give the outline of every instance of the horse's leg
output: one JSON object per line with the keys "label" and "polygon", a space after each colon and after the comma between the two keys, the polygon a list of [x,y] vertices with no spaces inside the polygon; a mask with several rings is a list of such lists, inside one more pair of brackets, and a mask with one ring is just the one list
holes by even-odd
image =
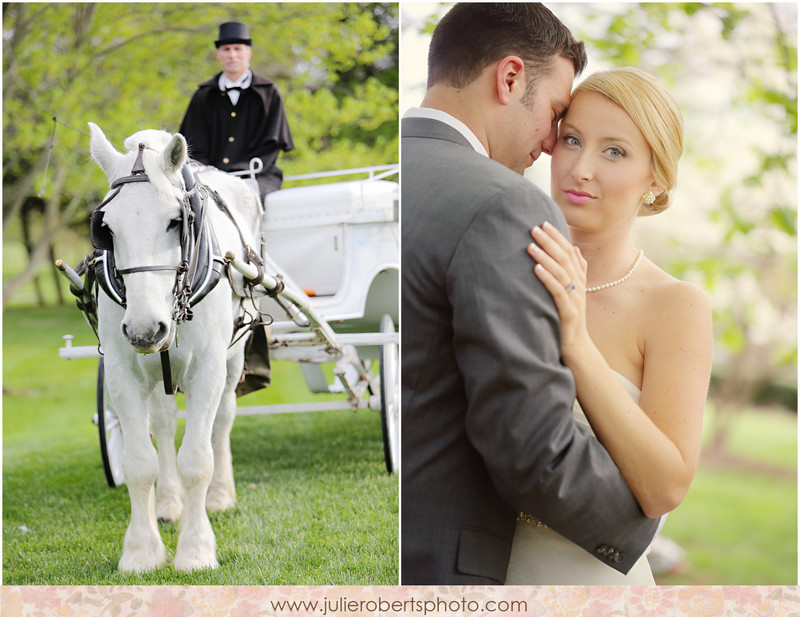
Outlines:
{"label": "horse's leg", "polygon": [[244,345],[239,342],[239,348],[227,362],[227,377],[220,404],[214,422],[212,438],[212,444],[214,456],[214,470],[207,497],[206,506],[208,511],[224,510],[236,503],[236,493],[233,474],[232,459],[230,444],[230,434],[234,421],[236,409],[236,397],[235,390],[242,372],[244,361]]}
{"label": "horse's leg", "polygon": [[146,398],[143,392],[132,390],[113,397],[115,408],[118,412],[124,444],[122,461],[123,471],[130,497],[131,507],[131,519],[124,538],[123,553],[118,566],[121,572],[144,572],[158,567],[166,563],[166,550],[159,532],[155,515],[154,484],[158,474],[158,456],[151,442],[147,419],[147,411],[142,402]]}
{"label": "horse's leg", "polygon": [[168,396],[162,390],[158,390],[151,395],[151,428],[157,442],[159,466],[158,479],[156,485],[156,515],[159,521],[174,522],[179,520],[183,507],[184,498],[182,485],[178,475],[175,444],[177,405],[173,396]]}
{"label": "horse's leg", "polygon": [[218,568],[216,556],[216,541],[205,507],[206,497],[214,466],[213,454],[211,443],[212,426],[224,385],[223,375],[225,351],[224,347],[216,353],[212,350],[206,351],[201,365],[194,372],[186,392],[187,416],[185,433],[177,457],[178,472],[184,487],[186,499],[182,516],[174,564],[176,569],[186,571],[204,568]]}

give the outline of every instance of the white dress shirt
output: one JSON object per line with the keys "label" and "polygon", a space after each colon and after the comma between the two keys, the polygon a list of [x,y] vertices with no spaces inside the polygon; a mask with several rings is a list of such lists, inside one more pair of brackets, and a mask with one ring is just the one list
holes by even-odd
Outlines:
{"label": "white dress shirt", "polygon": [[[218,82],[219,84],[219,89],[224,92],[231,87],[239,87],[243,89],[249,87],[252,81],[252,72],[249,68],[244,75],[239,79],[235,81],[232,81],[227,78],[224,73],[221,74]],[[239,90],[232,90],[227,93],[234,107],[237,104],[240,94]]]}

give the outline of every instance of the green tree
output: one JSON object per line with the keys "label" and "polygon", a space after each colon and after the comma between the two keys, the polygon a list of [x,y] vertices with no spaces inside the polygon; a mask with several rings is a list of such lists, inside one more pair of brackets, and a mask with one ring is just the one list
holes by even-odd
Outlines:
{"label": "green tree", "polygon": [[98,202],[107,187],[102,173],[89,161],[86,122],[96,122],[118,147],[127,135],[147,127],[176,131],[195,86],[218,71],[213,42],[220,22],[238,20],[249,24],[253,40],[253,70],[274,80],[283,92],[297,150],[280,157],[286,175],[397,162],[398,153],[397,34],[397,3],[358,4],[354,3],[5,3],[3,10],[3,121],[3,238],[12,241],[22,234],[22,218],[27,219],[29,263],[4,283],[4,305],[42,269],[64,227],[86,227],[91,205]]}

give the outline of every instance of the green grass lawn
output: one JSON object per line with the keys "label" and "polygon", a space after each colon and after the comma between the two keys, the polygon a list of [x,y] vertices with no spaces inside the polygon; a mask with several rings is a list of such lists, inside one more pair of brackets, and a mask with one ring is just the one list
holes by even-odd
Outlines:
{"label": "green grass lawn", "polygon": [[[96,427],[91,423],[95,402],[96,359],[63,361],[57,355],[61,334],[74,333],[76,345],[95,345],[94,336],[75,307],[60,309],[12,309],[4,312],[3,500],[3,583],[8,585],[139,584],[210,584],[243,585],[300,584],[331,585],[396,584],[398,577],[398,479],[385,471],[379,413],[361,410],[243,417],[237,418],[231,437],[238,502],[236,508],[210,516],[218,541],[219,570],[180,574],[167,566],[147,575],[120,575],[116,570],[129,515],[127,488],[109,489],[104,478]],[[297,365],[280,361],[273,365],[273,387],[240,399],[241,406],[326,399],[308,392]],[[176,525],[160,525],[168,549],[173,555],[178,538]]]}
{"label": "green grass lawn", "polygon": [[[147,576],[122,576],[115,571],[130,510],[126,488],[108,489],[100,460],[96,427],[90,421],[94,412],[95,360],[59,360],[57,353],[62,333],[76,334],[75,345],[94,344],[95,339],[76,308],[61,309],[12,309],[4,314],[3,501],[3,583],[8,584],[396,584],[398,571],[398,482],[384,471],[379,416],[370,411],[238,417],[231,437],[239,503],[235,509],[210,517],[218,539],[219,570],[185,575],[166,567]],[[797,415],[783,411],[749,410],[741,414],[729,439],[730,454],[784,471],[780,474],[754,468],[728,468],[703,459],[687,498],[669,517],[663,532],[688,551],[683,573],[656,577],[660,584],[747,585],[797,585]],[[294,364],[276,362],[273,387],[240,400],[241,405],[318,400],[309,394]],[[160,529],[169,550],[175,552],[176,528],[167,524]]]}
{"label": "green grass lawn", "polygon": [[[687,553],[686,569],[681,573],[657,577],[658,584],[747,585],[794,585],[798,583],[797,570],[798,525],[797,520],[797,414],[780,410],[752,410],[743,413],[736,423],[728,441],[728,453],[755,464],[732,467],[719,464],[702,457],[696,477],[684,502],[668,516],[662,533],[677,542]],[[706,429],[711,424],[707,418]],[[768,464],[773,470],[764,469]]]}

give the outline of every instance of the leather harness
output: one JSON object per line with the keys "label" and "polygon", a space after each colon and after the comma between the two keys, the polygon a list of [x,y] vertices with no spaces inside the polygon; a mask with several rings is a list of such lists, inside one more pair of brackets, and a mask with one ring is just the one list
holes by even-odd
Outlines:
{"label": "leather harness", "polygon": [[[215,233],[206,216],[206,199],[211,194],[218,206],[231,220],[239,233],[247,262],[256,264],[260,271],[264,261],[246,242],[241,230],[221,197],[197,180],[188,163],[182,167],[183,197],[179,201],[181,208],[181,256],[179,264],[167,264],[116,269],[113,251],[113,236],[103,221],[104,209],[119,193],[126,184],[150,181],[143,164],[144,144],[139,144],[137,157],[129,175],[117,179],[111,183],[112,192],[93,210],[90,221],[90,235],[95,251],[81,262],[78,272],[87,274],[86,291],[80,294],[73,292],[78,298],[78,305],[97,334],[96,297],[90,275],[110,298],[122,307],[126,308],[126,293],[122,275],[149,271],[176,271],[172,317],[176,326],[193,318],[192,307],[201,301],[217,284],[223,271],[227,270],[233,291],[237,296],[254,298],[257,294],[254,289],[261,277],[252,281],[246,280],[245,288],[233,285],[232,277],[225,259],[221,257]],[[165,391],[168,395],[177,393],[177,387],[172,380],[168,348],[160,351]],[[247,325],[241,317],[235,319],[235,331],[245,327],[252,329],[261,323],[260,314]]]}

